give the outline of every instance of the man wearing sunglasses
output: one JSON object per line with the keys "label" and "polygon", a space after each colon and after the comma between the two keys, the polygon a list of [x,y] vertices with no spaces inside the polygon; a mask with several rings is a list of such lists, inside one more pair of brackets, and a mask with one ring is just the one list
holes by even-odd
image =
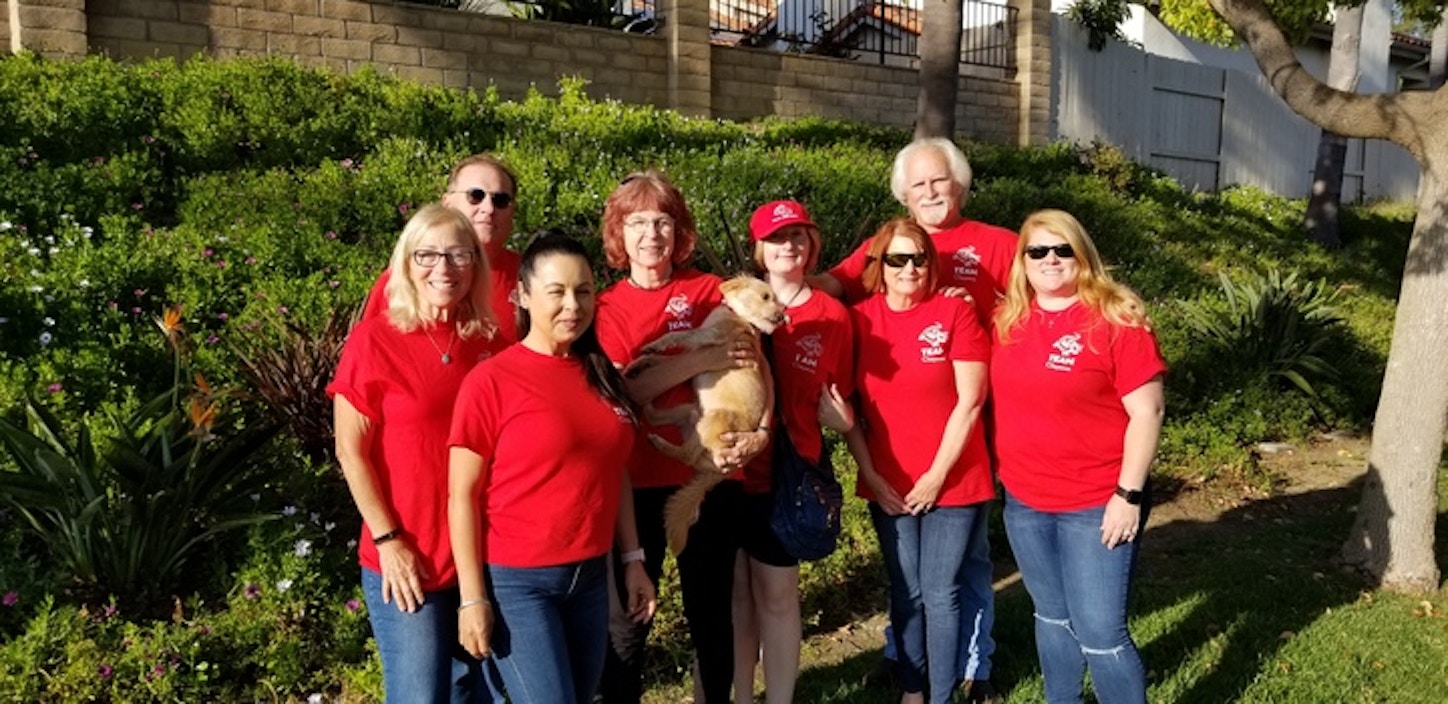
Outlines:
{"label": "man wearing sunglasses", "polygon": [[[982,325],[988,328],[1013,266],[1017,237],[1011,230],[964,218],[961,211],[969,197],[972,174],[968,160],[952,141],[942,138],[917,139],[898,152],[892,167],[891,186],[893,194],[908,210],[912,218],[929,234],[937,252],[938,285],[945,295],[967,294]],[[961,587],[961,677],[967,701],[1001,701],[990,679],[995,645],[991,636],[994,614],[992,582],[993,571],[987,534],[989,511],[982,511],[971,528]],[[812,278],[811,283],[850,304],[873,294],[863,288],[862,276],[867,264],[868,241],[827,273]],[[885,656],[894,661],[893,641],[887,634]],[[880,669],[870,677],[888,677],[889,669]]]}
{"label": "man wearing sunglasses", "polygon": [[[490,154],[476,154],[465,158],[452,168],[441,203],[462,212],[473,226],[479,247],[486,256],[490,267],[491,304],[498,326],[498,334],[507,344],[516,341],[515,304],[520,256],[504,247],[512,233],[516,208],[516,180],[511,170],[498,159]],[[362,316],[366,318],[387,311],[387,302],[384,290],[389,277],[385,271],[370,293]]]}

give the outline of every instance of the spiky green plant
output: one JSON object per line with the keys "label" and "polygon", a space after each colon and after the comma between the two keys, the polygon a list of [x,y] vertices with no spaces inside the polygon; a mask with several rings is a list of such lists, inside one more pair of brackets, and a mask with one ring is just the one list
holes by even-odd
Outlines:
{"label": "spiky green plant", "polygon": [[1184,303],[1185,321],[1196,337],[1211,348],[1217,359],[1233,368],[1259,372],[1289,383],[1310,396],[1317,396],[1317,384],[1338,378],[1338,369],[1323,355],[1333,340],[1333,331],[1342,321],[1333,306],[1339,292],[1322,280],[1300,282],[1296,272],[1284,276],[1275,268],[1264,273],[1253,273],[1237,284],[1224,273],[1219,273],[1222,298],[1191,301]]}
{"label": "spiky green plant", "polygon": [[272,480],[268,469],[250,460],[275,433],[274,427],[223,428],[218,422],[222,398],[198,375],[193,383],[180,381],[185,367],[179,313],[171,311],[160,325],[175,356],[178,382],[128,416],[102,413],[106,431],[96,436],[84,418],[70,434],[61,419],[32,399],[27,402],[24,426],[0,418],[0,440],[14,464],[0,472],[0,502],[23,518],[25,527],[48,546],[56,567],[71,577],[75,586],[92,598],[112,594],[124,600],[147,603],[174,593],[188,559],[217,535],[273,517],[259,510],[255,496]]}

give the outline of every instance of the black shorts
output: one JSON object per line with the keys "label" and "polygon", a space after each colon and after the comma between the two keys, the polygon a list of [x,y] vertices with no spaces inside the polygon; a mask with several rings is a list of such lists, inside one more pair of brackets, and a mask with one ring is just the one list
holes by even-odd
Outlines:
{"label": "black shorts", "polygon": [[787,552],[778,539],[772,529],[770,523],[774,498],[772,493],[761,494],[745,493],[744,498],[744,528],[741,532],[741,546],[749,557],[763,564],[775,567],[791,567],[799,565],[799,561]]}

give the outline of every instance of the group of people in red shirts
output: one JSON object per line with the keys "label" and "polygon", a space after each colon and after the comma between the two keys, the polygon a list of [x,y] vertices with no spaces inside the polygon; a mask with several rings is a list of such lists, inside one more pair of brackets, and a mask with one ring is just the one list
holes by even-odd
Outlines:
{"label": "group of people in red shirts", "polygon": [[[756,669],[762,663],[767,702],[792,701],[800,660],[799,563],[771,531],[771,437],[785,432],[804,459],[820,461],[824,427],[840,433],[859,467],[858,494],[868,502],[891,589],[886,654],[904,703],[949,701],[959,687],[975,702],[1000,698],[992,684],[993,568],[987,534],[997,478],[1004,487],[1006,530],[1035,610],[1037,647],[1049,701],[1080,701],[1087,666],[1100,702],[1145,701],[1145,673],[1126,626],[1126,599],[1147,509],[1147,477],[1162,419],[1162,362],[1139,297],[1110,278],[1083,227],[1062,210],[1035,212],[1017,234],[962,217],[972,177],[966,157],[947,139],[913,141],[896,156],[890,186],[910,215],[889,221],[855,252],[826,273],[815,273],[824,242],[802,203],[785,200],[760,205],[749,222],[754,264],[789,316],[767,345],[778,405],[769,427],[733,434],[713,459],[730,473],[705,499],[677,563],[683,607],[696,657],[696,702],[753,701]],[[695,470],[658,453],[646,436],[680,440],[678,427],[653,427],[637,409],[690,403],[690,379],[701,372],[760,364],[758,346],[749,338],[670,356],[626,380],[621,374],[648,343],[669,332],[697,327],[722,302],[719,277],[690,268],[699,232],[682,193],[658,171],[630,174],[607,197],[602,222],[603,257],[626,277],[599,291],[585,247],[562,234],[537,236],[520,256],[505,248],[516,206],[517,180],[500,160],[477,154],[454,167],[441,203],[423,208],[409,221],[344,350],[332,385],[339,461],[364,522],[358,557],[388,701],[639,702],[643,657],[664,560],[663,505]]]}

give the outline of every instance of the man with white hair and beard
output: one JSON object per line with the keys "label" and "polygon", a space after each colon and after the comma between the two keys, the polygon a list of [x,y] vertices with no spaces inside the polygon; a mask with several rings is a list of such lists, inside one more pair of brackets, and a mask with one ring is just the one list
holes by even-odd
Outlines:
{"label": "man with white hair and beard", "polygon": [[[1013,264],[1017,238],[1013,231],[964,218],[961,211],[969,196],[972,173],[966,157],[952,141],[942,138],[916,139],[896,154],[890,179],[893,194],[908,209],[913,219],[930,235],[938,253],[936,274],[943,293],[959,296],[961,289],[968,295],[983,327],[989,329],[994,309],[1002,293]],[[990,680],[994,642],[991,633],[994,617],[993,572],[988,539],[988,511],[982,511],[971,528],[961,583],[960,677],[968,701],[991,702],[1002,700]],[[873,293],[865,290],[860,278],[867,264],[867,242],[827,273],[812,278],[811,283],[850,304]],[[885,651],[886,660],[895,660],[893,639],[887,631]],[[986,432],[979,425],[975,432]]]}

